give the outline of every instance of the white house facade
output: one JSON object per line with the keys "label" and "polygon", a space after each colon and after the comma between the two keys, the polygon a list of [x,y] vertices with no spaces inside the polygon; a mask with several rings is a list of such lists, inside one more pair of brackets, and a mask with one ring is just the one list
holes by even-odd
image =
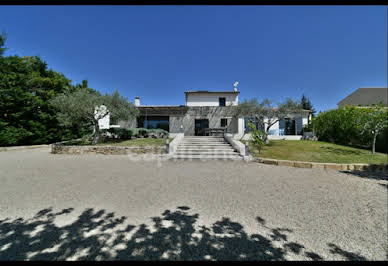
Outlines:
{"label": "white house facade", "polygon": [[[204,136],[222,132],[232,134],[233,138],[238,139],[250,139],[250,130],[247,124],[250,118],[246,117],[235,117],[229,107],[237,106],[239,103],[239,92],[236,88],[232,91],[185,91],[185,105],[141,105],[140,97],[135,97],[135,106],[140,110],[140,116],[134,121],[118,121],[121,127],[131,128],[135,127],[140,128],[160,128],[169,132],[172,138],[179,133],[184,133],[185,136]],[[303,126],[308,123],[310,112],[306,110],[298,114],[291,114],[285,119],[283,119],[272,125],[269,131],[269,139],[301,139]]]}

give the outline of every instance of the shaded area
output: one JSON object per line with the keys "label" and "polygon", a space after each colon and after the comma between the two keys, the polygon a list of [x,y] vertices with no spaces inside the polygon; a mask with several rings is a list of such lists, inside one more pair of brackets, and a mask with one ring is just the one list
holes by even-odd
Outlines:
{"label": "shaded area", "polygon": [[378,184],[386,188],[387,190],[388,188],[388,184]]}
{"label": "shaded area", "polygon": [[319,147],[323,150],[327,150],[327,152],[334,153],[338,155],[361,155],[365,153],[365,151],[353,149],[348,149],[336,147],[326,146],[321,146],[323,147]]}
{"label": "shaded area", "polygon": [[378,180],[388,180],[388,171],[377,171],[357,170],[353,170],[351,171],[341,171],[339,172],[356,176],[363,178],[373,179]]}
{"label": "shaded area", "polygon": [[[69,259],[84,260],[285,260],[287,254],[298,254],[309,260],[324,260],[321,256],[305,248],[302,244],[288,241],[288,235],[294,231],[287,228],[273,228],[266,226],[264,218],[256,217],[259,227],[266,232],[266,236],[259,234],[247,235],[242,225],[225,217],[209,226],[197,225],[198,214],[188,214],[190,207],[182,206],[173,211],[167,210],[160,216],[152,218],[153,226],[124,224],[126,217],[115,217],[114,213],[108,213],[104,210],[85,209],[75,221],[67,225],[59,227],[54,222],[55,218],[73,212],[72,208],[65,209],[59,212],[55,212],[50,208],[41,210],[33,217],[29,219],[20,218],[0,220],[0,260],[65,260]],[[329,244],[332,253],[341,255],[344,259],[353,260],[365,260],[365,258],[357,254],[343,250],[333,244]]]}
{"label": "shaded area", "polygon": [[355,253],[346,251],[341,249],[336,245],[331,243],[327,245],[331,248],[330,252],[333,254],[338,254],[342,256],[348,260],[355,261],[366,261],[366,258]]}

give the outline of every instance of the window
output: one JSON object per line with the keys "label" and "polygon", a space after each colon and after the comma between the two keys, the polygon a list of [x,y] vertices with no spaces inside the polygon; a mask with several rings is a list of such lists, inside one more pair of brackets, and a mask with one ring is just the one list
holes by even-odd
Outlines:
{"label": "window", "polygon": [[225,118],[221,118],[221,127],[226,127],[227,125],[227,119]]}
{"label": "window", "polygon": [[224,97],[220,97],[219,100],[219,106],[224,106],[222,107],[226,106],[226,98]]}
{"label": "window", "polygon": [[248,125],[248,121],[250,121],[254,124],[257,129],[262,130],[264,129],[262,127],[258,120],[253,117],[244,117],[244,122],[245,132],[248,133],[252,131],[251,129]]}
{"label": "window", "polygon": [[169,116],[140,116],[138,119],[138,127],[141,128],[154,129],[158,128],[163,129],[167,131],[169,131]]}
{"label": "window", "polygon": [[296,120],[293,118],[284,118],[286,119],[281,119],[279,122],[279,131],[285,135],[297,135],[296,128]]}

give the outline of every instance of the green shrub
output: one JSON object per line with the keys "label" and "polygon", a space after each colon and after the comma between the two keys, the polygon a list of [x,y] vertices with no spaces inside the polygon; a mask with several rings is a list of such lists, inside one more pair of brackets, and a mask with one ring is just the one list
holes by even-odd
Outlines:
{"label": "green shrub", "polygon": [[360,114],[359,110],[355,107],[346,107],[328,111],[323,113],[319,113],[317,117],[313,121],[315,133],[319,140],[344,145],[363,146],[367,145],[365,137],[362,135],[358,125],[359,125]]}
{"label": "green shrub", "polygon": [[302,130],[302,134],[305,132],[313,132],[313,126],[312,121],[309,121],[309,123],[303,126]]}
{"label": "green shrub", "polygon": [[131,129],[121,128],[111,128],[106,131],[112,134],[119,139],[126,140],[131,139],[133,134],[133,131]]}
{"label": "green shrub", "polygon": [[167,138],[169,134],[169,132],[165,130],[161,129],[153,129],[152,128],[151,133],[154,133],[155,134],[157,138]]}
{"label": "green shrub", "polygon": [[[111,128],[107,130],[102,130],[103,134],[107,138],[116,138],[124,140],[131,139],[132,137],[141,138],[150,138],[148,137],[157,138],[164,138],[168,137],[169,133],[165,130],[161,129],[156,129],[136,128]],[[106,132],[108,132],[113,135],[111,136],[107,136]]]}
{"label": "green shrub", "polygon": [[388,128],[385,128],[385,130],[383,130],[377,138],[376,143],[376,151],[379,152],[388,153]]}
{"label": "green shrub", "polygon": [[146,138],[150,137],[157,138],[167,138],[169,133],[165,130],[161,129],[155,129],[137,128],[133,128],[135,129],[130,129],[133,130],[133,135],[138,138]]}
{"label": "green shrub", "polygon": [[250,121],[248,122],[248,126],[252,129],[251,134],[252,138],[250,142],[253,146],[257,148],[259,153],[264,145],[265,145],[265,138],[266,136],[264,132],[260,130],[257,129],[254,124]]}
{"label": "green shrub", "polygon": [[28,137],[33,135],[33,133],[21,127],[17,128],[12,126],[10,126],[6,127],[0,128],[0,146],[7,146],[18,145],[23,142],[24,139]]}
{"label": "green shrub", "polygon": [[[386,129],[384,134],[385,123],[377,122],[386,120],[386,111],[382,108],[378,106],[371,106],[368,108],[360,108],[352,106],[347,106],[333,110],[330,110],[326,112],[319,113],[317,117],[313,119],[313,123],[315,134],[320,141],[325,141],[337,144],[368,148],[373,146],[374,132],[377,132],[377,146],[380,150],[382,149],[381,145],[385,143],[382,136],[387,136]],[[383,130],[378,130],[378,128],[382,128]]]}
{"label": "green shrub", "polygon": [[82,144],[89,144],[91,141],[93,137],[93,134],[86,134],[82,136],[81,141]]}
{"label": "green shrub", "polygon": [[143,138],[147,138],[148,136],[148,129],[143,128],[139,128],[138,132],[138,136]]}

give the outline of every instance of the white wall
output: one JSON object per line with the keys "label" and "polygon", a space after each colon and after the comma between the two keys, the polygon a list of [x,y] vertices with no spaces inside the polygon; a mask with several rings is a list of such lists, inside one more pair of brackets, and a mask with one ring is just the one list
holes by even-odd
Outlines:
{"label": "white wall", "polygon": [[[303,123],[301,124],[299,123],[300,119],[297,119],[297,128],[300,129],[305,125],[307,125],[308,121],[307,116],[308,118],[308,114],[306,113],[307,114],[293,115],[288,116],[291,118],[298,118],[302,117],[301,122]],[[275,137],[275,138],[272,139],[276,139],[275,136],[279,136],[279,121],[277,122],[271,126],[270,130],[270,134],[269,136],[273,136]],[[244,120],[243,118],[239,118],[238,131],[239,133],[234,137],[236,138],[241,137],[243,134],[245,126]],[[286,139],[300,139],[299,137],[297,138],[291,138],[291,136],[281,136],[282,138],[280,139],[283,139],[283,137],[286,137]],[[263,121],[268,122],[268,120],[266,117]],[[243,138],[246,139],[246,137]]]}
{"label": "white wall", "polygon": [[98,120],[100,130],[101,129],[109,129],[110,127],[110,116],[109,114],[107,115],[103,118]]}
{"label": "white wall", "polygon": [[222,93],[198,93],[192,94],[190,93],[185,95],[187,95],[187,99],[186,105],[189,106],[219,106],[219,98],[221,97],[225,97],[226,99],[226,106],[231,105],[238,105],[238,94]]}
{"label": "white wall", "polygon": [[[99,128],[102,129],[109,129],[110,118],[110,114],[107,114],[106,116],[101,119],[98,120]],[[96,107],[95,110],[94,114],[96,119],[100,116],[104,115],[108,111],[106,107],[107,106],[101,105],[100,107]]]}
{"label": "white wall", "polygon": [[[268,139],[271,140],[301,140],[302,136],[300,135],[286,135],[282,136],[274,135],[268,135]],[[250,140],[251,137],[251,133],[246,133],[242,139],[243,140]],[[236,135],[235,139],[239,139],[242,137],[237,137]]]}

